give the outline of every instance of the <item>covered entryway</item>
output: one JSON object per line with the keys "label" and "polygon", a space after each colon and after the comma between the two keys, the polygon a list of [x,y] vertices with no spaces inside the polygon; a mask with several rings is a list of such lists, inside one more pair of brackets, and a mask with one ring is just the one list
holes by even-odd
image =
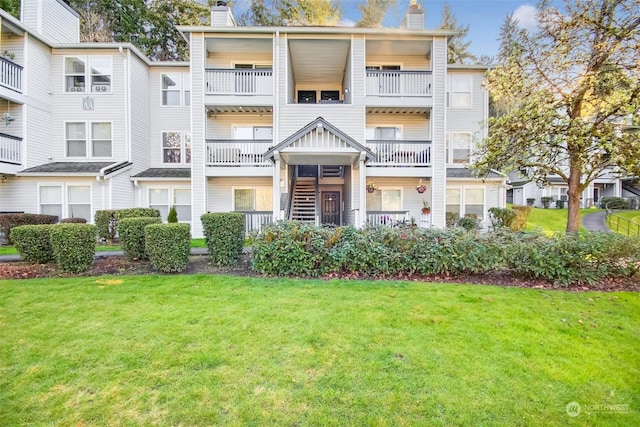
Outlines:
{"label": "covered entryway", "polygon": [[332,191],[323,191],[321,194],[321,223],[324,224],[341,225],[340,206],[340,192]]}

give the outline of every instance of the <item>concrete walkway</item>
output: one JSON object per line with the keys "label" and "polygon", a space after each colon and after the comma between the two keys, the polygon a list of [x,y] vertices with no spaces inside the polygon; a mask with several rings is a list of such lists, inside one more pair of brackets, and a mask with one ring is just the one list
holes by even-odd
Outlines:
{"label": "concrete walkway", "polygon": [[590,231],[605,232],[609,232],[610,230],[606,224],[606,211],[600,211],[586,214],[582,217],[582,225],[586,230]]}
{"label": "concrete walkway", "polygon": [[[101,259],[113,256],[121,256],[125,253],[121,250],[114,250],[112,251],[104,251],[96,252],[93,259]],[[15,262],[23,260],[19,254],[14,255],[0,255],[0,262]],[[207,248],[191,248],[190,252],[192,256],[193,255],[207,255],[208,253]]]}

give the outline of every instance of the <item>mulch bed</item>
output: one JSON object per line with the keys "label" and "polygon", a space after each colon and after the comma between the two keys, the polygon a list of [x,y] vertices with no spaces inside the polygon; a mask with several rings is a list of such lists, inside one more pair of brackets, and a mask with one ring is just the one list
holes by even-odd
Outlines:
{"label": "mulch bed", "polygon": [[[396,275],[385,277],[373,277],[361,274],[347,273],[335,273],[325,276],[325,279],[340,279],[355,280],[359,279],[380,280],[403,280],[421,282],[486,284],[509,287],[579,291],[595,290],[600,291],[631,291],[640,292],[640,277],[628,278],[608,279],[595,284],[576,284],[568,286],[559,285],[545,280],[515,277],[506,271],[499,271],[491,274],[477,275],[464,274],[458,275],[432,275],[428,276],[416,275]],[[163,274],[154,270],[148,261],[131,261],[122,256],[97,258],[88,271],[78,274],[64,273],[53,264],[31,264],[24,262],[8,262],[0,263],[0,279],[54,278],[111,275],[136,275]],[[178,274],[220,274],[253,277],[265,277],[251,269],[250,255],[244,254],[238,259],[238,265],[233,267],[217,267],[210,264],[208,256],[191,256],[186,271]]]}

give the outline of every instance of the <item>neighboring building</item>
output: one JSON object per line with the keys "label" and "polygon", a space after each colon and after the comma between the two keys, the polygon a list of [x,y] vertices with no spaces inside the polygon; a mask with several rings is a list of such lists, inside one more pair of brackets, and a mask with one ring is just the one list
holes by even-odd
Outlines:
{"label": "neighboring building", "polygon": [[[23,0],[22,23],[0,10],[1,24],[0,52],[7,51],[10,57],[0,58],[0,113],[5,113],[0,136],[0,211],[20,211],[92,219],[96,210],[139,206],[159,208],[165,218],[170,206],[176,206],[180,221],[192,222],[192,235],[202,236],[199,216],[206,212],[246,211],[248,229],[256,229],[275,220],[291,218],[323,223],[366,225],[413,219],[421,226],[445,227],[445,212],[476,216],[486,223],[488,208],[505,205],[504,179],[498,174],[478,179],[466,167],[475,143],[487,135],[488,96],[482,85],[486,67],[447,64],[447,40],[452,31],[424,30],[423,10],[411,7],[402,29],[373,29],[346,27],[237,27],[227,6],[212,7],[212,26],[181,27],[191,46],[189,62],[151,62],[129,43],[79,43],[77,14],[59,0]],[[420,214],[425,201],[431,206],[431,215]],[[378,189],[370,193],[366,190],[367,182],[374,182]],[[420,181],[427,186],[423,194],[415,190]]]}

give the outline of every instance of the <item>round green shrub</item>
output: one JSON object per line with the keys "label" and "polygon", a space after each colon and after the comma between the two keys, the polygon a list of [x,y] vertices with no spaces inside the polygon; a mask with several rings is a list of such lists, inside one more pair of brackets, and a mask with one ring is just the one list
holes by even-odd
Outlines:
{"label": "round green shrub", "polygon": [[54,257],[58,266],[64,271],[76,273],[84,271],[90,268],[94,258],[97,230],[95,226],[90,224],[59,224],[51,227],[50,236]]}
{"label": "round green shrub", "polygon": [[24,260],[31,263],[44,264],[54,260],[53,252],[50,240],[50,232],[53,225],[24,225],[12,229],[12,233],[13,241],[18,251]]}
{"label": "round green shrub", "polygon": [[151,263],[154,268],[165,273],[184,271],[187,266],[189,257],[191,240],[189,224],[170,223],[166,224],[154,224],[145,226],[145,247]]}
{"label": "round green shrub", "polygon": [[221,266],[235,265],[239,256],[242,252],[245,236],[245,214],[241,213],[208,213],[201,216],[206,245],[213,264]]}
{"label": "round green shrub", "polygon": [[120,239],[121,245],[126,257],[130,259],[148,259],[145,249],[145,227],[148,225],[161,223],[160,217],[132,217],[130,218],[119,219],[117,227],[118,233]]}

